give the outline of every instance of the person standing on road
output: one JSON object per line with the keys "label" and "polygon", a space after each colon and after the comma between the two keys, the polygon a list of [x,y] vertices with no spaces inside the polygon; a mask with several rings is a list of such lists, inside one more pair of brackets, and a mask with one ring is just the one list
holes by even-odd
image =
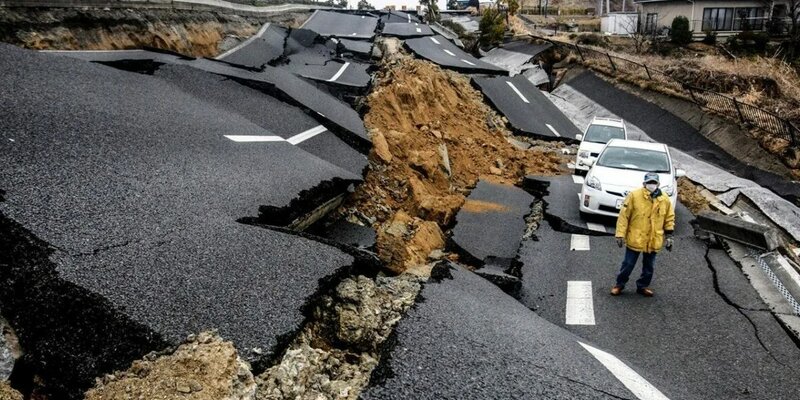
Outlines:
{"label": "person standing on road", "polygon": [[642,252],[643,254],[642,271],[641,276],[636,282],[638,293],[651,298],[655,293],[649,286],[653,277],[656,254],[664,246],[671,252],[673,243],[672,235],[675,223],[675,214],[669,197],[659,189],[659,175],[654,172],[647,172],[644,177],[643,187],[632,191],[626,196],[618,217],[615,237],[619,247],[626,247],[623,261],[616,279],[616,284],[612,288],[610,294],[615,296],[621,293]]}

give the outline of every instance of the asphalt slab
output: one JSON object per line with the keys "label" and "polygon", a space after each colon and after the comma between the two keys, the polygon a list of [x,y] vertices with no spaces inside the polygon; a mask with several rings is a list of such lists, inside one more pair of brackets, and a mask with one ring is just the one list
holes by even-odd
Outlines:
{"label": "asphalt slab", "polygon": [[343,38],[360,39],[371,39],[374,37],[378,22],[377,18],[361,15],[347,14],[320,10],[316,10],[309,19],[305,21],[301,27],[315,32],[322,36]]}
{"label": "asphalt slab", "polygon": [[233,64],[245,66],[251,68],[260,69],[265,65],[278,58],[284,53],[284,45],[287,35],[286,29],[274,24],[267,23],[257,34],[230,50],[217,57],[217,59]]}
{"label": "asphalt slab", "polygon": [[430,27],[426,24],[414,23],[408,23],[404,22],[402,23],[389,23],[385,24],[381,32],[385,36],[393,36],[401,38],[409,38],[427,36],[435,35],[434,34]]}
{"label": "asphalt slab", "polygon": [[518,75],[513,77],[473,77],[472,81],[487,98],[492,105],[508,118],[509,123],[514,130],[528,136],[534,136],[546,138],[573,140],[577,134],[581,133],[569,119],[524,76]]}
{"label": "asphalt slab", "polygon": [[497,74],[508,75],[507,71],[488,63],[483,62],[462,50],[444,37],[439,35],[410,39],[405,41],[406,46],[418,56],[428,60],[446,68],[454,69],[461,72],[468,73],[474,73]]}

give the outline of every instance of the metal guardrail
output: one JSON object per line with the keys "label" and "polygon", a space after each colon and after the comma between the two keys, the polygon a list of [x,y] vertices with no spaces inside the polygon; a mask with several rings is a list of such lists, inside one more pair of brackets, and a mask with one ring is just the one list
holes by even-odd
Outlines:
{"label": "metal guardrail", "polygon": [[561,42],[546,38],[539,38],[550,42],[557,46],[576,53],[584,64],[590,67],[612,75],[622,74],[656,82],[677,92],[682,93],[700,107],[718,114],[735,121],[748,128],[755,128],[786,140],[794,147],[800,147],[800,132],[791,122],[771,112],[750,104],[742,102],[733,97],[683,83],[661,71],[640,63],[597,50],[569,43]]}

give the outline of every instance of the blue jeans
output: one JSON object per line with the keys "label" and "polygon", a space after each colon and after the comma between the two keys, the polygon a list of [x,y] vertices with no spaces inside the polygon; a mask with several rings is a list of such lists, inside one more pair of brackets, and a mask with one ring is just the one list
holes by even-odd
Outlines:
{"label": "blue jeans", "polygon": [[[626,247],[624,259],[616,280],[616,285],[623,288],[628,281],[629,277],[635,266],[639,257],[640,253],[631,249]],[[636,281],[637,289],[645,288],[649,286],[653,276],[656,253],[652,252],[653,253],[644,253],[642,265],[642,273],[639,279]]]}

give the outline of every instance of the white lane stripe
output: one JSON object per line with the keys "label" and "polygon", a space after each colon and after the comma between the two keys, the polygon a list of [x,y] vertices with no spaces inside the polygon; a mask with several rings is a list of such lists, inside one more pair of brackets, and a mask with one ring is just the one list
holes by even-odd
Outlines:
{"label": "white lane stripe", "polygon": [[293,136],[286,140],[292,145],[296,145],[317,135],[328,130],[324,126],[320,125],[310,129]]}
{"label": "white lane stripe", "polygon": [[412,23],[411,22],[410,14],[407,14],[408,19],[408,23]]}
{"label": "white lane stripe", "polygon": [[455,54],[449,50],[447,49],[443,49],[444,52],[451,56],[455,56]]}
{"label": "white lane stripe", "polygon": [[438,40],[433,37],[430,37],[430,38],[435,44],[439,45],[441,43]]}
{"label": "white lane stripe", "polygon": [[418,26],[420,24],[416,23],[415,22],[415,26]]}
{"label": "white lane stripe", "polygon": [[585,235],[575,234],[571,234],[570,251],[590,251],[590,240],[589,236]]}
{"label": "white lane stripe", "polygon": [[565,318],[565,324],[570,325],[595,325],[595,319],[593,307],[592,290],[592,281],[568,281]]}
{"label": "white lane stripe", "polygon": [[584,177],[579,175],[572,175],[573,182],[576,184],[583,184],[584,182]]}
{"label": "white lane stripe", "polygon": [[416,28],[416,32],[421,33],[421,28]]}
{"label": "white lane stripe", "polygon": [[555,136],[560,137],[562,136],[549,124],[546,124],[547,127],[552,131]]}
{"label": "white lane stripe", "polygon": [[601,224],[590,222],[586,222],[587,228],[590,230],[600,232],[606,232],[605,226]]}
{"label": "white lane stripe", "polygon": [[284,139],[278,136],[269,136],[247,135],[223,135],[227,138],[235,142],[274,142],[285,141]]}
{"label": "white lane stripe", "polygon": [[639,399],[644,400],[670,400],[666,396],[642,377],[616,357],[608,353],[581,342],[577,342],[584,348],[594,356],[599,361],[629,390]]}
{"label": "white lane stripe", "polygon": [[526,97],[520,92],[512,82],[508,81],[506,81],[507,85],[521,98],[524,103],[530,103]]}
{"label": "white lane stripe", "polygon": [[474,66],[475,66],[475,64],[467,60],[463,59],[461,59],[461,61],[469,65]]}
{"label": "white lane stripe", "polygon": [[349,62],[345,62],[336,73],[333,77],[328,80],[328,82],[333,82],[337,80],[344,72],[346,69],[350,64]]}

